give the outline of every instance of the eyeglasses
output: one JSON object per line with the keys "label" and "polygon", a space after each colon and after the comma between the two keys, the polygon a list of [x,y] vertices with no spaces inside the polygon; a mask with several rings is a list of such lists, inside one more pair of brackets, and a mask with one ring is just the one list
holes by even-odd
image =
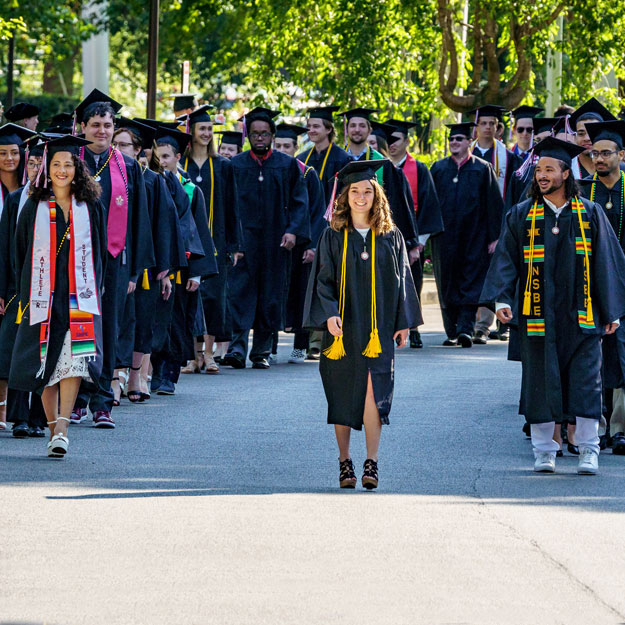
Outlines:
{"label": "eyeglasses", "polygon": [[590,155],[593,160],[599,158],[600,155],[602,159],[608,159],[611,155],[619,153],[618,152],[618,150],[612,151],[607,150],[597,151],[594,150],[590,152]]}
{"label": "eyeglasses", "polygon": [[519,134],[528,133],[532,133],[533,131],[533,127],[517,127],[516,129],[516,133]]}
{"label": "eyeglasses", "polygon": [[256,132],[252,132],[249,136],[253,139],[261,139],[259,138],[265,139],[269,138],[272,136],[270,132],[265,131],[261,133]]}
{"label": "eyeglasses", "polygon": [[114,144],[119,148],[128,148],[133,147],[133,144],[129,142],[120,142],[118,141]]}
{"label": "eyeglasses", "polygon": [[449,138],[449,142],[461,142],[469,139],[465,136],[463,135],[456,135],[454,136],[450,136]]}

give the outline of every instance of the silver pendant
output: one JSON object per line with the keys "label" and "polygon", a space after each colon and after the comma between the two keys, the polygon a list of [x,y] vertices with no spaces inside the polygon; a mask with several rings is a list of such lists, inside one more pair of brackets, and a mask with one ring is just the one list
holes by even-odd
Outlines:
{"label": "silver pendant", "polygon": [[458,179],[459,180],[457,176],[453,178],[452,181],[454,183],[458,183]]}
{"label": "silver pendant", "polygon": [[364,251],[363,251],[360,256],[361,256],[361,259],[366,261],[367,260],[369,259],[369,255],[368,252]]}
{"label": "silver pendant", "polygon": [[554,226],[552,229],[552,233],[555,235],[559,234],[560,230],[558,226]]}
{"label": "silver pendant", "polygon": [[202,182],[203,178],[202,179],[201,175],[199,175],[196,177],[196,181],[198,182]]}
{"label": "silver pendant", "polygon": [[606,204],[606,209],[609,210],[613,207],[613,205],[611,201],[608,201]]}
{"label": "silver pendant", "polygon": [[261,183],[264,179],[262,173],[261,173],[258,178],[258,179]]}
{"label": "silver pendant", "polygon": [[97,182],[99,182],[101,180],[101,176],[99,174],[98,176],[94,177],[94,181]]}

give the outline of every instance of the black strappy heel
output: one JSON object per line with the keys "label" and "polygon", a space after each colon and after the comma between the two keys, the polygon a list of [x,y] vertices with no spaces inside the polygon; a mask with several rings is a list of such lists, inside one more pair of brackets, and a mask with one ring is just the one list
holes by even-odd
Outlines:
{"label": "black strappy heel", "polygon": [[352,460],[349,458],[343,461],[339,461],[340,469],[340,474],[339,478],[340,488],[345,489],[353,489],[356,487],[357,479],[354,470],[354,466]]}
{"label": "black strappy heel", "polygon": [[362,483],[363,487],[369,490],[375,489],[378,485],[378,466],[376,461],[372,459],[367,459],[364,463],[364,470],[362,478]]}

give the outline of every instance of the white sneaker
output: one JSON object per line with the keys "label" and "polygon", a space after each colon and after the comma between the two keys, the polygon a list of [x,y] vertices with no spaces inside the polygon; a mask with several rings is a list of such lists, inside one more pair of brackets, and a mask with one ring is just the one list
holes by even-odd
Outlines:
{"label": "white sneaker", "polygon": [[598,471],[598,460],[599,454],[593,450],[588,448],[580,450],[580,453],[577,472],[581,475],[596,475]]}
{"label": "white sneaker", "polygon": [[534,472],[545,472],[554,473],[555,471],[556,454],[552,452],[536,452],[536,458],[534,468]]}
{"label": "white sneaker", "polygon": [[300,362],[304,362],[306,359],[306,351],[299,349],[293,349],[288,360],[288,363],[296,364]]}

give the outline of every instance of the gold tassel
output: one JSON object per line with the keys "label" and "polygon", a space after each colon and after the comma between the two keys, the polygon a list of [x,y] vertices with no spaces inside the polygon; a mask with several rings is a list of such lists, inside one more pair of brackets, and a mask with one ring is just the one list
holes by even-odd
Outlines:
{"label": "gold tassel", "polygon": [[148,270],[146,269],[145,269],[143,275],[142,284],[142,288],[145,290],[150,290],[150,286],[148,274]]}
{"label": "gold tassel", "polygon": [[382,353],[382,349],[377,328],[375,328],[370,334],[370,339],[365,349],[361,354],[365,356],[371,358],[376,358]]}
{"label": "gold tassel", "polygon": [[18,311],[16,320],[16,324],[21,324],[24,312],[26,311],[21,309],[21,301],[19,301],[18,306]]}
{"label": "gold tassel", "polygon": [[594,318],[592,306],[592,301],[590,295],[587,299],[586,322],[594,324]]}
{"label": "gold tassel", "polygon": [[328,359],[337,360],[343,358],[346,354],[343,341],[343,335],[339,336],[335,336],[332,345],[324,350],[323,349],[323,353]]}
{"label": "gold tassel", "polygon": [[170,274],[169,277],[170,280],[174,280],[175,276],[174,274]]}
{"label": "gold tassel", "polygon": [[179,270],[176,275],[176,284],[182,284],[181,276],[181,272]]}
{"label": "gold tassel", "polygon": [[525,291],[524,296],[523,308],[522,313],[524,316],[528,316],[530,314],[531,306],[531,293],[527,291]]}

